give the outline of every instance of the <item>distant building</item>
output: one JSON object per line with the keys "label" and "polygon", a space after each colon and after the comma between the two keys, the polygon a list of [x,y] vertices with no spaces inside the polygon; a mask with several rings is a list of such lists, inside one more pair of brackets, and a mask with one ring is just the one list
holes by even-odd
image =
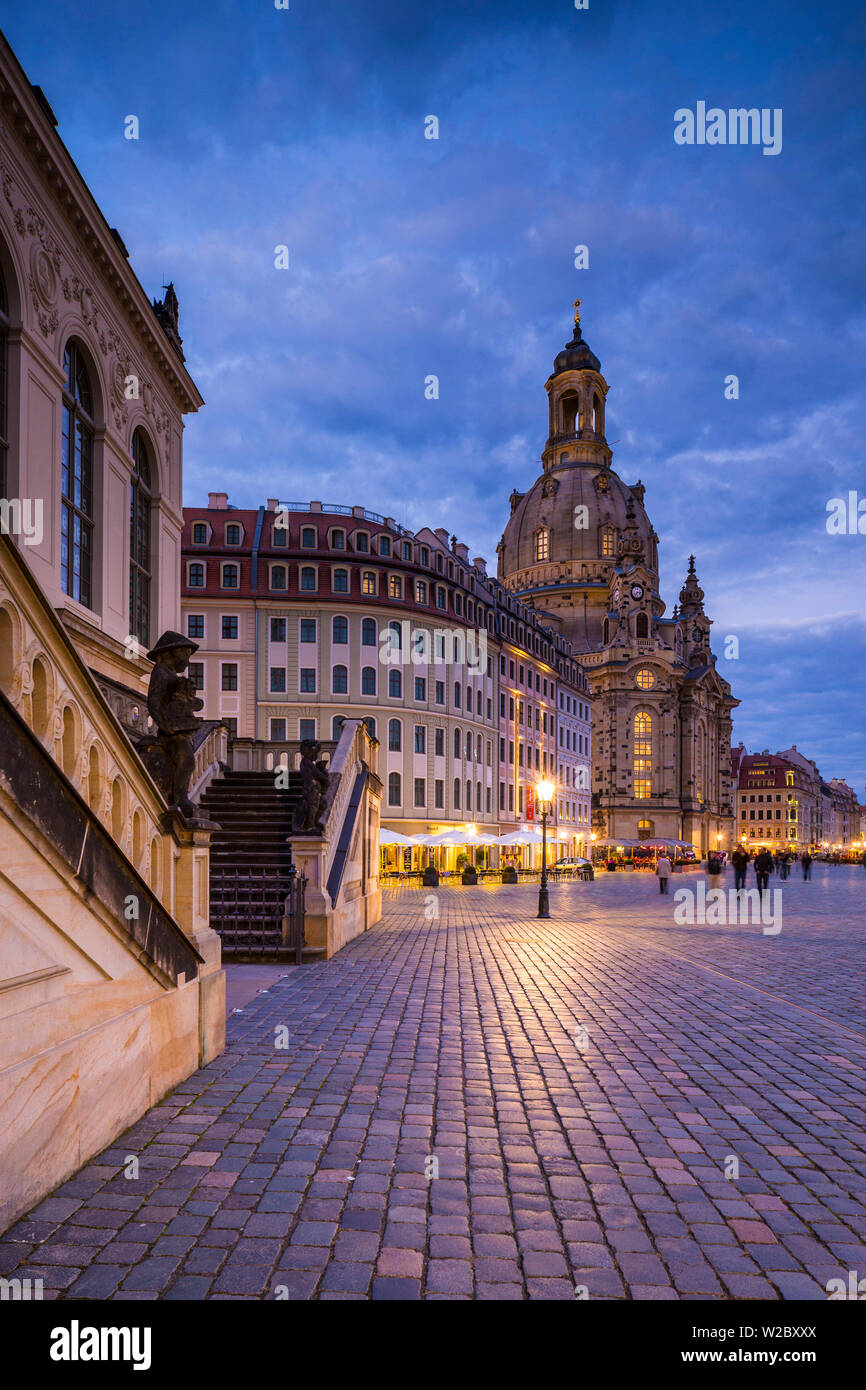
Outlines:
{"label": "distant building", "polygon": [[344,718],[362,718],[382,747],[383,825],[406,834],[433,833],[459,823],[509,831],[535,820],[534,785],[544,775],[558,786],[552,820],[563,854],[587,851],[590,837],[590,691],[568,641],[487,573],[485,563],[443,528],[412,532],[361,506],[269,502],[257,509],[234,508],[225,493],[212,492],[207,506],[184,508],[182,607],[185,632],[201,646],[191,669],[205,703],[205,718],[224,720],[233,738],[280,746],[311,737],[327,744],[336,739]]}
{"label": "distant building", "polygon": [[737,808],[737,839],[750,847],[763,845],[799,849],[851,850],[862,839],[861,810],[856,795],[843,779],[824,780],[815,762],[801,753],[795,745],[778,753],[749,754],[742,743],[732,750],[731,765]]}
{"label": "distant building", "polygon": [[499,577],[509,592],[538,611],[539,621],[562,634],[585,669],[593,697],[593,828],[599,835],[647,840],[662,837],[691,841],[701,854],[717,846],[730,847],[733,824],[729,763],[732,711],[738,703],[718,669],[710,643],[711,620],[706,614],[693,556],[674,612],[666,618],[659,580],[658,538],[644,506],[644,485],[625,483],[612,468],[612,452],[605,435],[606,384],[598,360],[584,340],[577,314],[573,338],[557,355],[545,386],[549,404],[549,434],[541,457],[542,471],[527,492],[512,491],[511,512],[498,547]]}

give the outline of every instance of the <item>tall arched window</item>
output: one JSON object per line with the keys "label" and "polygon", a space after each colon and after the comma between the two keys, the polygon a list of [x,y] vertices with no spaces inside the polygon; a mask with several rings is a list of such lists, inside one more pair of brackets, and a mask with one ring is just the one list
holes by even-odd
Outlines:
{"label": "tall arched window", "polygon": [[454,778],[454,797],[453,801],[454,809],[460,809],[460,794],[461,784],[459,778]]}
{"label": "tall arched window", "polygon": [[375,619],[367,617],[362,620],[362,645],[376,646],[377,642],[377,627]]}
{"label": "tall arched window", "polygon": [[9,303],[2,268],[0,266],[0,497],[6,498],[7,494],[8,410],[8,355]]}
{"label": "tall arched window", "polygon": [[647,639],[649,636],[649,622],[647,613],[642,612],[637,614],[636,623],[636,635],[638,639]]}
{"label": "tall arched window", "polygon": [[332,644],[348,644],[348,621],[346,617],[342,616],[335,616],[332,621]]}
{"label": "tall arched window", "polygon": [[388,804],[391,806],[399,806],[401,803],[401,778],[399,772],[390,772],[388,778]]}
{"label": "tall arched window", "polygon": [[93,398],[89,376],[76,341],[71,339],[64,352],[65,379],[62,396],[61,525],[61,579],[63,592],[87,607],[92,607],[92,564],[95,516],[93,492]]}
{"label": "tall arched window", "polygon": [[375,695],[377,691],[377,677],[376,668],[368,666],[362,667],[361,689],[361,693],[365,695]]}
{"label": "tall arched window", "polygon": [[603,557],[611,557],[615,556],[616,550],[616,532],[614,526],[603,526],[601,534],[601,553]]}
{"label": "tall arched window", "polygon": [[610,625],[609,620],[606,616],[603,621],[603,626],[602,637],[603,645],[607,645],[610,640]]}
{"label": "tall arched window", "polygon": [[454,757],[458,759],[461,757],[461,732],[459,728],[454,729]]}
{"label": "tall arched window", "polygon": [[392,670],[389,672],[388,687],[388,693],[391,698],[402,698],[402,673],[398,670]]}
{"label": "tall arched window", "polygon": [[388,723],[388,745],[389,751],[401,751],[402,743],[402,725],[400,720],[396,719],[391,719]]}
{"label": "tall arched window", "polygon": [[339,664],[333,667],[332,676],[332,693],[348,693],[348,674],[346,665]]}
{"label": "tall arched window", "polygon": [[129,632],[145,647],[149,646],[151,570],[151,550],[150,523],[153,489],[150,459],[146,440],[142,430],[135,429],[132,440],[132,467],[130,487],[129,596]]}
{"label": "tall arched window", "polygon": [[535,533],[535,561],[547,561],[550,557],[550,531],[546,528],[542,527]]}
{"label": "tall arched window", "polygon": [[652,718],[647,712],[641,712],[635,715],[633,751],[634,759],[634,794],[636,799],[648,798],[652,791]]}

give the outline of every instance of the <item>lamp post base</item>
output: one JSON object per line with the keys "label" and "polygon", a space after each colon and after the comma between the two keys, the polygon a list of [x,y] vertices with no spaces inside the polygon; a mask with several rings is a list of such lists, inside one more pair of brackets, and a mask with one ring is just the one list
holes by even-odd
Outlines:
{"label": "lamp post base", "polygon": [[546,919],[550,917],[549,904],[549,897],[547,885],[545,883],[539,890],[538,908],[537,917]]}

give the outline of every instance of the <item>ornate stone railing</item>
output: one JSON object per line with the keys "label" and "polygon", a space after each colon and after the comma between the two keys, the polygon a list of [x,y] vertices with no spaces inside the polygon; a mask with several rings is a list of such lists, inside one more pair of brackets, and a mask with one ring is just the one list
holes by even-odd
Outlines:
{"label": "ornate stone railing", "polygon": [[[296,771],[300,761],[300,742],[296,740],[292,741],[274,742],[250,739],[233,739],[228,746],[227,761],[233,771],[270,771],[281,765]],[[332,757],[338,745],[335,741],[322,741],[320,745],[324,756]]]}
{"label": "ornate stone railing", "polygon": [[221,721],[206,721],[198,732],[194,742],[195,760],[189,795],[192,802],[197,804],[210,782],[223,771],[228,764],[228,730]]}
{"label": "ornate stone railing", "polygon": [[378,881],[379,837],[379,810],[382,787],[378,775],[378,742],[371,737],[363,720],[346,720],[329,765],[330,780],[322,818],[324,834],[291,836],[293,862],[306,879],[306,944],[322,947],[328,957],[359,932],[376,923],[381,915],[381,892]]}

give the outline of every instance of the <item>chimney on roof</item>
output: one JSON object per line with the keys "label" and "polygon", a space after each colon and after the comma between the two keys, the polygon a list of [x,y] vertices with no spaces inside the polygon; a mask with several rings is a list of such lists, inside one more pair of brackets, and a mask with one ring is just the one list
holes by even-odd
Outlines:
{"label": "chimney on roof", "polygon": [[434,533],[437,537],[443,546],[447,549],[448,545],[448,534],[447,529],[439,527],[441,528],[436,528]]}
{"label": "chimney on roof", "polygon": [[266,510],[269,512],[276,512],[279,507],[279,500],[275,498],[269,498],[267,501]]}
{"label": "chimney on roof", "polygon": [[475,557],[473,560],[473,567],[486,577],[486,559],[483,557]]}
{"label": "chimney on roof", "polygon": [[209,492],[208,497],[208,509],[225,510],[228,506],[228,494],[224,492]]}
{"label": "chimney on roof", "polygon": [[469,564],[469,552],[467,544],[455,542],[454,548],[454,552],[464,563]]}

